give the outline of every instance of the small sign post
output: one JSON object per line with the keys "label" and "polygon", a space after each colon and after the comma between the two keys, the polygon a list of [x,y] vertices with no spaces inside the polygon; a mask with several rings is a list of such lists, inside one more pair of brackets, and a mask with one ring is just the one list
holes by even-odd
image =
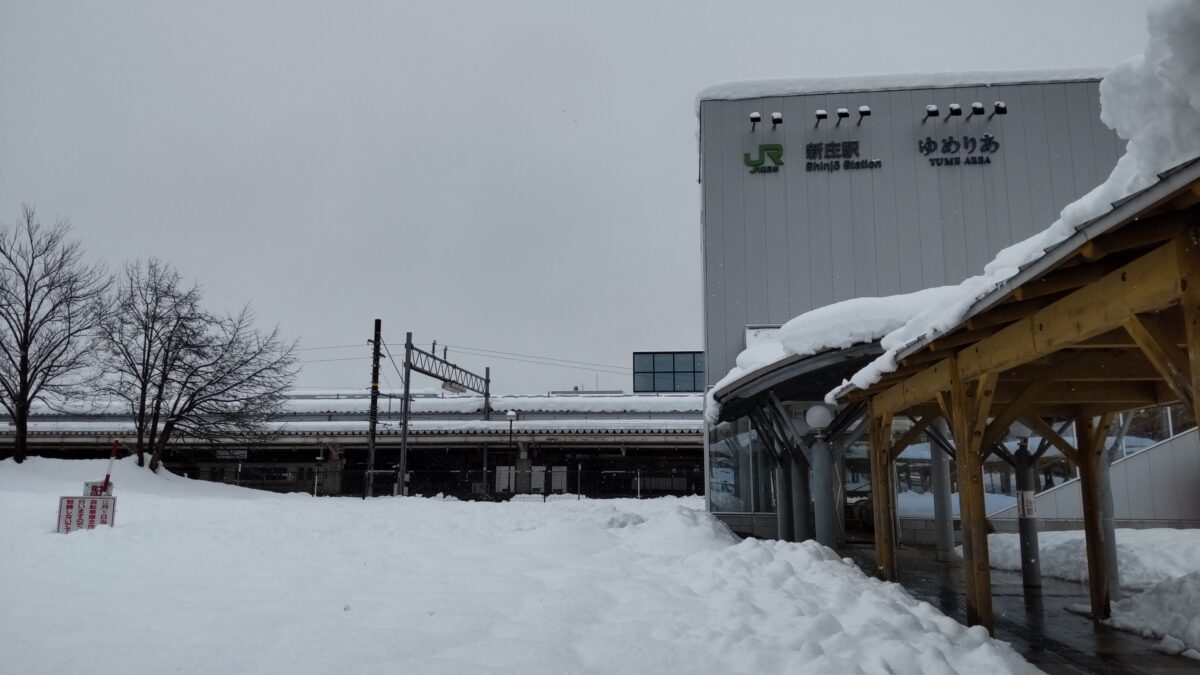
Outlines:
{"label": "small sign post", "polygon": [[57,531],[61,533],[67,533],[82,529],[91,529],[105,525],[113,527],[115,518],[115,506],[116,498],[111,496],[85,497],[64,496],[60,498]]}
{"label": "small sign post", "polygon": [[108,481],[107,485],[102,481],[90,481],[84,483],[84,496],[112,496],[114,488],[114,483]]}
{"label": "small sign post", "polygon": [[114,439],[112,445],[108,466],[104,480],[85,482],[83,496],[66,496],[60,497],[57,525],[57,532],[64,533],[106,525],[110,527],[114,526],[116,497],[112,496],[113,486],[111,479],[111,472],[120,442]]}

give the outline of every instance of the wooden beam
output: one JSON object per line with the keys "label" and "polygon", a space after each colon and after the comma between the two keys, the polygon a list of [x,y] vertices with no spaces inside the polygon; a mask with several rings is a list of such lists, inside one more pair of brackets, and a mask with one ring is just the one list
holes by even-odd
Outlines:
{"label": "wooden beam", "polygon": [[877,572],[885,580],[896,581],[898,577],[895,555],[895,507],[893,498],[891,464],[888,460],[888,451],[890,446],[892,417],[888,414],[876,415],[873,409],[868,412],[869,434],[869,451],[871,463],[871,487]]}
{"label": "wooden beam", "polygon": [[1072,349],[1136,349],[1137,345],[1123,328],[1115,328],[1102,334],[1074,343],[1068,347]]}
{"label": "wooden beam", "polygon": [[1080,250],[1080,254],[1085,260],[1094,261],[1115,253],[1144,247],[1172,239],[1182,230],[1187,220],[1177,212],[1167,215],[1144,218],[1127,224],[1114,232],[1106,234],[1084,244]]}
{"label": "wooden beam", "polygon": [[[1053,381],[1038,392],[1034,400],[1038,405],[1079,404],[1098,403],[1102,404],[1115,403],[1127,404],[1131,406],[1151,406],[1163,402],[1154,381],[1113,381],[1091,382]],[[1024,391],[1025,383],[1018,381],[1002,383],[996,396],[996,401],[1003,403],[1014,401]]]}
{"label": "wooden beam", "polygon": [[905,368],[911,368],[939,360],[944,359],[945,355],[940,353],[931,351],[927,349],[913,354],[901,360],[900,365]]}
{"label": "wooden beam", "polygon": [[[1176,241],[1181,291],[1181,305],[1190,375],[1189,380],[1191,392],[1200,391],[1200,226],[1194,225],[1187,228]],[[1192,409],[1196,419],[1200,419],[1200,397],[1193,396]]]}
{"label": "wooden beam", "polygon": [[950,398],[952,417],[951,424],[955,439],[960,504],[961,530],[963,541],[963,567],[967,606],[967,621],[969,625],[982,625],[994,633],[990,575],[990,564],[988,556],[986,515],[983,497],[981,453],[982,427],[980,420],[983,398],[991,396],[994,391],[995,376],[990,374],[974,385],[962,380],[956,363],[952,359],[950,365]]}
{"label": "wooden beam", "polygon": [[[961,380],[970,381],[987,372],[1003,372],[1120,327],[1122,322],[1131,315],[1163,309],[1178,300],[1180,283],[1175,241],[1171,242],[1134,260],[1082,288],[958,352],[955,357]],[[874,399],[882,409],[897,413],[912,405],[930,400],[940,391],[948,389],[948,360],[935,363],[907,379],[884,390]]]}
{"label": "wooden beam", "polygon": [[1037,433],[1039,437],[1049,442],[1055,447],[1076,466],[1080,466],[1080,459],[1075,447],[1068,442],[1046,422],[1040,416],[1028,415],[1018,417],[1024,424]]}
{"label": "wooden beam", "polygon": [[1112,270],[1113,265],[1100,263],[1091,265],[1078,265],[1053,271],[1039,279],[1027,282],[1013,291],[1012,298],[1016,301],[1022,301],[1046,296],[1076,289],[1099,280]]}
{"label": "wooden beam", "polygon": [[936,352],[954,348],[962,345],[976,342],[996,332],[996,328],[982,328],[977,330],[958,330],[943,337],[937,338],[931,341],[928,346],[929,350]]}
{"label": "wooden beam", "polygon": [[1099,462],[1103,460],[1103,443],[1096,444],[1096,428],[1091,417],[1079,417],[1075,419],[1078,450],[1085,536],[1085,542],[1092,616],[1095,621],[1107,620],[1110,615],[1110,602],[1104,540],[1105,534],[1101,518],[1101,501],[1099,475]]}
{"label": "wooden beam", "polygon": [[1157,317],[1149,315],[1135,315],[1128,318],[1124,323],[1126,330],[1138,345],[1146,358],[1180,399],[1190,407],[1195,406],[1195,398],[1190,378],[1187,353],[1177,347],[1169,336],[1169,330],[1162,325]]}
{"label": "wooden beam", "polygon": [[903,435],[893,444],[889,451],[889,461],[895,461],[898,456],[905,449],[921,435],[933,420],[933,417],[926,416],[921,418]]}
{"label": "wooden beam", "polygon": [[1124,319],[1136,313],[1163,309],[1177,300],[1179,291],[1177,266],[1173,244],[1167,244],[1121,267],[1095,282],[1049,305],[1026,319],[1017,322],[960,352],[958,356],[961,377],[969,380],[985,372],[1006,370],[1051,353],[1065,346],[1119,327]]}
{"label": "wooden beam", "polygon": [[1159,371],[1137,350],[1113,349],[1073,350],[1066,355],[1070,358],[1061,358],[1062,353],[1017,367],[1004,373],[1001,380],[1008,382],[1021,381],[1032,381],[1047,378],[1052,370],[1054,380],[1059,381],[1089,382],[1094,381],[1154,381],[1163,378]]}
{"label": "wooden beam", "polygon": [[915,405],[930,401],[938,392],[950,389],[950,365],[953,359],[944,359],[921,370],[906,380],[884,390],[873,398],[872,402],[879,410],[897,414]]}
{"label": "wooden beam", "polygon": [[1014,397],[1007,404],[995,417],[986,430],[982,442],[985,448],[1003,439],[1009,428],[1019,415],[1025,412],[1041,393],[1045,389],[1050,385],[1055,371],[1051,370],[1046,370],[1044,379],[1031,381]]}
{"label": "wooden beam", "polygon": [[1053,300],[1052,296],[1045,296],[1022,301],[1014,301],[1001,304],[967,320],[965,324],[968,330],[976,330],[1010,323],[1028,316],[1034,313]]}

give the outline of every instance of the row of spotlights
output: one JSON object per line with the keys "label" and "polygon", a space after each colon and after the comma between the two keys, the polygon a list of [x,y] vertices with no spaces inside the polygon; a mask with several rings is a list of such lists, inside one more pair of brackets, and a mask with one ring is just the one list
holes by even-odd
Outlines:
{"label": "row of spotlights", "polygon": [[[952,117],[958,117],[963,115],[963,110],[961,105],[956,103],[952,103],[947,106],[947,111],[946,122]],[[1007,115],[1007,105],[1002,101],[996,101],[993,105],[993,112],[987,116],[989,120],[996,115]],[[970,106],[970,113],[967,117],[968,121],[972,116],[983,115],[986,111],[985,106],[980,102],[973,102]],[[937,105],[931,104],[926,106],[926,114],[922,121],[923,123],[929,119],[939,117],[941,112]]]}
{"label": "row of spotlights", "polygon": [[[962,106],[956,103],[947,105],[947,122],[952,117],[963,116]],[[994,115],[1007,115],[1007,105],[1001,101],[996,101],[993,106],[993,112],[987,116],[990,120]],[[937,105],[931,104],[926,106],[926,114],[922,121],[923,123],[929,119],[939,117],[941,113]],[[983,115],[986,110],[984,105],[980,102],[973,102],[970,107],[971,111],[967,119],[977,115]],[[846,108],[837,108],[836,112],[837,120],[835,126],[840,126],[841,121],[850,117],[850,111]],[[857,124],[861,125],[863,118],[870,116],[872,112],[869,106],[864,105],[858,108],[858,119]],[[772,129],[783,123],[783,113],[774,111],[771,115]],[[829,117],[828,111],[822,109],[815,110],[816,126]],[[758,112],[751,112],[749,116],[753,131],[757,124],[762,122],[762,115]]]}

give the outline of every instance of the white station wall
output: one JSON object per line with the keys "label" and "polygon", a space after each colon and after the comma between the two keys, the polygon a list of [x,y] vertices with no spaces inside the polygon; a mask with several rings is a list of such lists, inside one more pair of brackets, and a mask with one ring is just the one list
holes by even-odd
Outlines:
{"label": "white station wall", "polygon": [[[978,272],[1002,248],[1050,225],[1063,207],[1105,179],[1123,150],[1122,141],[1099,121],[1098,81],[1089,80],[1010,85],[828,93],[742,100],[701,101],[701,177],[703,196],[705,331],[708,385],[725,375],[744,346],[744,328],[751,324],[781,324],[806,310],[854,297],[896,294],[959,281]],[[878,168],[811,170],[808,150],[820,146],[823,156],[831,144],[859,153],[855,160]],[[938,105],[942,116],[922,121],[928,104]],[[973,101],[983,103],[987,113],[967,118]],[[1006,103],[1008,114],[989,117],[997,100]],[[777,166],[763,146],[781,145]],[[999,145],[986,154],[981,150],[985,134]],[[951,103],[962,105],[962,117],[946,116]],[[747,154],[769,171],[757,172],[746,164]],[[749,113],[760,112],[764,120],[752,131]],[[770,122],[772,112],[782,112],[785,122],[776,128]],[[814,112],[826,109],[830,118],[817,125]],[[866,105],[872,114],[859,123],[858,108]],[[837,108],[846,108],[851,115],[837,124]]]}

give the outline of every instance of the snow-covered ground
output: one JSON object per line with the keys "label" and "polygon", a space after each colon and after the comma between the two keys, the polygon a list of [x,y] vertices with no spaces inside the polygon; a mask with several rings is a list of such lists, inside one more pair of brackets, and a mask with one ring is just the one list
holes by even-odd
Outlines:
{"label": "snow-covered ground", "polygon": [[[1110,623],[1117,627],[1148,636],[1163,638],[1158,649],[1200,659],[1200,530],[1162,529],[1116,529],[1118,562],[1122,588],[1143,591],[1113,604]],[[1087,568],[1084,533],[1080,531],[1039,532],[1039,550],[1043,575],[1082,582],[1087,579]],[[1015,534],[991,534],[988,539],[991,567],[1009,570],[1020,570],[1019,537]]]}
{"label": "snow-covered ground", "polygon": [[[902,491],[897,494],[897,509],[899,517],[916,518],[934,518],[933,492],[920,493],[909,491]],[[990,514],[1010,508],[1016,503],[1016,498],[1005,494],[984,493],[985,513]],[[960,497],[958,493],[951,493],[952,514],[956,517],[960,515]]]}
{"label": "snow-covered ground", "polygon": [[1138,594],[1115,603],[1112,607],[1111,625],[1147,636],[1162,638],[1157,649],[1170,653],[1178,653],[1193,659],[1200,660],[1200,572],[1193,572],[1186,575],[1165,580]]}
{"label": "snow-covered ground", "polygon": [[968,629],[893,584],[877,582],[820,545],[738,540],[694,499],[585,500],[489,504],[413,498],[342,499],[273,494],[148,472],[122,460],[114,474],[118,506],[116,528],[60,535],[52,532],[58,496],[77,493],[83,481],[102,477],[104,462],[32,459],[21,465],[0,461],[0,599],[1,671],[26,674],[72,672],[94,668],[123,673],[683,673],[1037,672],[1007,645],[990,639],[982,628]]}
{"label": "snow-covered ground", "polygon": [[[1117,529],[1117,553],[1122,587],[1134,590],[1146,589],[1162,581],[1200,571],[1200,529]],[[1042,575],[1076,581],[1087,581],[1087,569],[1084,532],[1077,530],[1042,532],[1038,535]],[[1022,568],[1018,534],[990,534],[988,540],[990,564],[993,568],[1018,571]]]}

